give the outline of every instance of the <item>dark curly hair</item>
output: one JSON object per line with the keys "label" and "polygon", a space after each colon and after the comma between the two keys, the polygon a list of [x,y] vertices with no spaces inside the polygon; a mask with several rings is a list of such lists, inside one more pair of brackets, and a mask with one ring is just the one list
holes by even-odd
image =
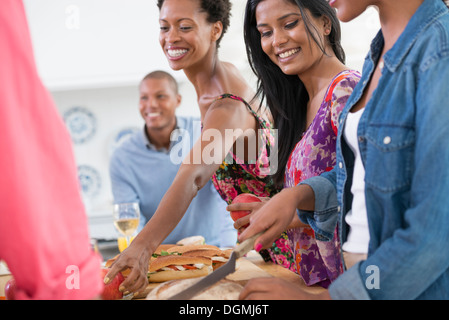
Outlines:
{"label": "dark curly hair", "polygon": [[[200,3],[201,9],[208,14],[207,22],[214,23],[219,21],[222,22],[223,27],[223,31],[221,37],[217,41],[217,48],[219,48],[220,43],[230,24],[231,12],[232,5],[230,0],[198,0]],[[158,0],[157,5],[160,10],[165,0]]]}

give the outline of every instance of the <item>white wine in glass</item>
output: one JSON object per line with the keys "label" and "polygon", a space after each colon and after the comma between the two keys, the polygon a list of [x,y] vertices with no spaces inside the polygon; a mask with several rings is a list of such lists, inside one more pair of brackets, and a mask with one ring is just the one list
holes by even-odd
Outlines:
{"label": "white wine in glass", "polygon": [[118,231],[126,237],[127,245],[128,247],[130,243],[130,237],[137,229],[139,224],[140,214],[140,209],[138,203],[120,203],[114,205],[113,212],[114,224]]}

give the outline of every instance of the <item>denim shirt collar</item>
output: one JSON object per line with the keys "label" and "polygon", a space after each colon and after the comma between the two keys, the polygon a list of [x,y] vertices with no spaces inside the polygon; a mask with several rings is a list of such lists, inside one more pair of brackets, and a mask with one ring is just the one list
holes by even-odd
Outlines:
{"label": "denim shirt collar", "polygon": [[[412,47],[419,36],[433,21],[446,12],[447,8],[443,1],[439,0],[425,0],[412,17],[403,32],[394,45],[384,56],[384,64],[391,72],[395,72],[398,67],[402,64],[407,54]],[[383,47],[384,41],[382,31],[379,32],[372,44],[371,49],[373,54],[372,57],[373,61],[376,61]]]}

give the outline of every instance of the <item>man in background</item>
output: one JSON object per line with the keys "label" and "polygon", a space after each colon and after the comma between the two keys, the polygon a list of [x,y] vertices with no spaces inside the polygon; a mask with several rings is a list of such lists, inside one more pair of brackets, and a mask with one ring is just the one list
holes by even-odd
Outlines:
{"label": "man in background", "polygon": [[[110,173],[114,202],[139,202],[141,212],[141,228],[154,214],[162,198],[174,179],[181,163],[173,160],[184,158],[200,135],[200,122],[198,118],[176,116],[175,111],[181,103],[181,96],[178,91],[178,85],[176,81],[170,74],[163,71],[155,71],[144,77],[139,86],[139,111],[145,123],[142,131],[134,134],[115,150],[110,162]],[[198,193],[181,221],[169,236],[165,239],[164,243],[174,243],[186,237],[200,235],[205,238],[206,243],[222,247],[234,246],[237,238],[232,219],[226,209],[226,204],[221,198],[210,181]]]}

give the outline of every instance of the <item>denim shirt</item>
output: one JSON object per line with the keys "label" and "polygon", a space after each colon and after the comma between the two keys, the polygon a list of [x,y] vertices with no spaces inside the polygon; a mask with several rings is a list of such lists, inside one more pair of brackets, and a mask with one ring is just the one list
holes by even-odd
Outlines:
{"label": "denim shirt", "polygon": [[[384,56],[384,67],[377,88],[366,106],[358,127],[358,140],[365,171],[365,192],[370,238],[368,258],[346,271],[328,288],[332,299],[449,299],[449,102],[447,98],[449,91],[449,10],[441,0],[425,0],[411,19],[396,43]],[[354,157],[342,135],[347,114],[360,99],[375,69],[384,45],[384,39],[381,30],[372,43],[370,52],[365,60],[362,77],[348,101],[340,117],[340,128],[337,143],[337,163],[334,170],[302,182],[313,188],[316,200],[315,212],[298,211],[301,220],[310,224],[315,231],[317,239],[329,240],[338,222],[341,241],[346,242],[348,230],[344,217],[351,208],[352,198],[351,189]]]}

